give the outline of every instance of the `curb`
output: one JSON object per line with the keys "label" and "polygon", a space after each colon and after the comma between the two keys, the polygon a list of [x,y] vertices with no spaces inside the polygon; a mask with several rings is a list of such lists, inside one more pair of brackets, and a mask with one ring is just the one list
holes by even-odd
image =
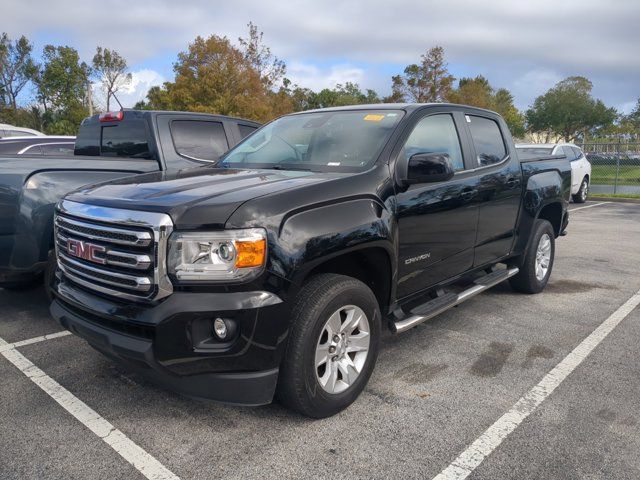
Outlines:
{"label": "curb", "polygon": [[588,200],[593,201],[604,201],[622,203],[629,203],[640,204],[640,198],[630,198],[618,197],[596,196],[589,196]]}

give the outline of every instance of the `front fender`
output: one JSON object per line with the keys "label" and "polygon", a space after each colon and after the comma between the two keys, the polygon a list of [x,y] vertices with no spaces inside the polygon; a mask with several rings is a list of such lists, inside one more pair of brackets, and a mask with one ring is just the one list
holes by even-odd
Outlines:
{"label": "front fender", "polygon": [[299,211],[295,211],[283,219],[279,232],[274,240],[270,265],[273,272],[289,280],[295,285],[299,285],[312,269],[328,260],[343,254],[366,248],[377,247],[384,249],[388,254],[391,263],[392,271],[396,271],[394,248],[395,250],[393,219],[389,211],[378,202],[368,198],[362,198],[309,208]]}

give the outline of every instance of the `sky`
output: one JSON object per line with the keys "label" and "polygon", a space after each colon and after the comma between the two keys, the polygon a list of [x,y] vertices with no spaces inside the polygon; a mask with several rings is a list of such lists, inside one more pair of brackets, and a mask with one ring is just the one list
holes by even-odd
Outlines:
{"label": "sky", "polygon": [[517,107],[524,110],[541,94],[566,76],[581,75],[593,80],[593,95],[626,114],[633,108],[640,95],[640,0],[445,0],[413,0],[321,1],[315,0],[267,1],[235,0],[231,3],[212,0],[4,0],[0,28],[14,38],[24,34],[32,41],[37,52],[46,44],[74,46],[85,61],[90,62],[97,45],[116,50],[127,59],[134,80],[118,97],[127,108],[145,96],[149,87],[173,79],[173,65],[177,56],[197,36],[221,35],[234,40],[247,34],[247,24],[250,20],[264,32],[264,41],[287,65],[287,77],[300,86],[319,89],[350,81],[385,95],[391,92],[391,76],[402,72],[406,65],[419,62],[420,55],[435,44],[444,47],[449,70],[456,77],[484,75],[495,88],[507,88],[513,93]]}

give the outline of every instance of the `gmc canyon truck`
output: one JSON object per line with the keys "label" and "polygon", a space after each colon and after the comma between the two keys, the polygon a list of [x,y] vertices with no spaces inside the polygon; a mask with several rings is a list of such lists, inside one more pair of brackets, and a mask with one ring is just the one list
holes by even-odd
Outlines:
{"label": "gmc canyon truck", "polygon": [[466,106],[442,104],[390,104],[326,109],[283,116],[260,129],[222,157],[215,166],[185,171],[148,174],[82,189],[66,196],[58,205],[55,221],[58,265],[51,313],[61,324],[107,356],[185,395],[244,405],[266,405],[276,395],[280,402],[306,415],[319,418],[333,415],[351,404],[363,390],[376,364],[382,327],[399,334],[507,279],[518,292],[537,293],[544,289],[553,268],[555,239],[565,233],[571,177],[570,164],[563,156],[520,161],[507,127],[499,114]]}
{"label": "gmc canyon truck", "polygon": [[146,172],[179,170],[213,162],[245,136],[257,129],[259,124],[251,121],[213,115],[182,112],[170,112],[126,110],[88,117],[81,124],[75,146],[75,155],[26,153],[19,155],[0,154],[0,288],[23,288],[38,283],[44,271],[45,278],[50,279],[55,268],[53,253],[53,215],[56,203],[67,193],[81,186]]}

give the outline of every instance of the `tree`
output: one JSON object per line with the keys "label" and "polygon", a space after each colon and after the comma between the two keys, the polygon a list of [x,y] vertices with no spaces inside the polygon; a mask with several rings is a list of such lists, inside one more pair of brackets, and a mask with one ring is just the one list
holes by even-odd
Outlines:
{"label": "tree", "polygon": [[309,104],[308,108],[320,108],[351,105],[364,104],[379,103],[380,99],[375,91],[369,89],[364,92],[361,91],[358,84],[351,82],[347,82],[343,85],[338,83],[333,89],[326,88],[317,93],[311,92],[309,99]]}
{"label": "tree", "polygon": [[527,111],[526,116],[529,131],[533,133],[544,134],[549,138],[553,135],[558,135],[566,141],[576,141],[580,136],[584,139],[587,134],[595,134],[598,130],[612,125],[618,116],[615,108],[607,108],[601,100],[595,99],[591,96],[592,84],[586,77],[574,76],[561,81],[542,95],[536,98],[532,107]]}
{"label": "tree", "polygon": [[273,118],[273,105],[269,91],[265,86],[260,73],[239,49],[233,46],[227,38],[213,35],[207,38],[197,37],[188,47],[187,51],[179,53],[177,61],[174,65],[175,78],[174,82],[165,82],[163,86],[152,88],[147,96],[146,107],[156,109],[171,109],[214,113],[237,116],[264,121]]}
{"label": "tree", "polygon": [[132,78],[131,73],[127,73],[127,61],[116,51],[101,47],[97,47],[96,52],[93,58],[93,68],[95,73],[99,78],[106,95],[106,110],[110,111],[110,99],[123,87],[129,84]]}
{"label": "tree", "polygon": [[258,31],[258,27],[251,22],[247,26],[249,29],[249,38],[244,38],[240,37],[238,40],[245,59],[260,75],[261,80],[268,89],[272,90],[281,86],[279,81],[283,80],[286,73],[286,63],[272,54],[270,48],[263,43],[263,32]]}
{"label": "tree", "polygon": [[32,46],[24,35],[13,43],[6,32],[0,38],[0,92],[1,96],[0,105],[9,106],[14,110],[18,109],[17,98],[19,94],[33,76],[37,68],[31,56]]}
{"label": "tree", "polygon": [[404,70],[404,75],[399,75],[392,77],[392,94],[389,100],[397,101],[425,102],[441,102],[446,100],[452,87],[455,78],[449,74],[444,57],[444,48],[437,46],[430,49],[421,56],[421,63],[408,65]]}
{"label": "tree", "polygon": [[521,137],[525,134],[524,121],[524,117],[515,106],[513,102],[513,96],[508,90],[503,88],[496,90],[492,87],[487,79],[481,75],[474,78],[463,78],[459,80],[458,88],[450,92],[448,99],[451,102],[483,108],[495,111],[501,114],[505,120],[513,136],[517,137]]}
{"label": "tree", "polygon": [[43,127],[48,133],[63,134],[75,134],[81,121],[90,113],[85,95],[91,68],[86,63],[81,61],[78,53],[73,47],[46,45],[43,50],[43,63],[34,75],[33,79],[36,90],[36,96],[43,112],[42,119]]}

